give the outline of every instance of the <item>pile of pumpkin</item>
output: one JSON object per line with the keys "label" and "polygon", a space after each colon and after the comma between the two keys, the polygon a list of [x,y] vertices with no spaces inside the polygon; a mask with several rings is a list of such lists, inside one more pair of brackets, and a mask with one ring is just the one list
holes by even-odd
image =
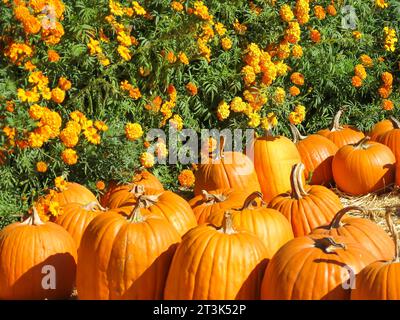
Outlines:
{"label": "pile of pumpkin", "polygon": [[[80,299],[400,299],[400,268],[397,236],[389,212],[386,217],[393,239],[380,227],[369,219],[348,216],[351,211],[365,211],[358,207],[343,207],[337,195],[327,187],[334,183],[343,191],[353,195],[380,192],[396,183],[396,163],[400,163],[400,123],[395,119],[379,122],[367,136],[353,127],[339,125],[340,111],[329,128],[304,138],[293,126],[294,142],[283,136],[275,137],[268,133],[253,143],[254,163],[245,154],[220,150],[217,160],[199,166],[196,172],[195,197],[188,202],[177,194],[166,190],[155,176],[146,171],[141,172],[138,179],[127,185],[112,184],[99,201],[85,186],[69,182],[66,189],[57,194],[57,200],[63,207],[63,213],[51,222],[42,222],[36,210],[23,222],[12,224],[0,231],[0,299],[58,299],[69,298],[75,286]],[[50,269],[55,273],[55,286],[49,289],[42,281]],[[398,168],[397,185],[400,177]]]}

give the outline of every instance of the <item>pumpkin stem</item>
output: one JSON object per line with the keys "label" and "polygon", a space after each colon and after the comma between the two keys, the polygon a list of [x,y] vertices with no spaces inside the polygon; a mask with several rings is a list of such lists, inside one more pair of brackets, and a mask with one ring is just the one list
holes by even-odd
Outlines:
{"label": "pumpkin stem", "polygon": [[254,202],[257,198],[261,199],[262,204],[264,205],[265,203],[263,200],[263,195],[261,192],[257,191],[255,192],[254,192],[247,197],[242,208],[238,209],[238,211],[241,211],[245,209],[249,209],[251,207],[256,206],[256,203]]}
{"label": "pumpkin stem", "polygon": [[235,231],[233,227],[233,224],[232,215],[230,211],[226,211],[224,217],[224,219],[222,225],[222,231],[226,234],[231,234],[235,233]]}
{"label": "pumpkin stem", "polygon": [[139,197],[143,195],[145,192],[145,187],[142,185],[132,184],[132,190],[131,188],[130,193],[132,193],[135,197]]}
{"label": "pumpkin stem", "polygon": [[368,136],[365,137],[358,142],[354,144],[353,145],[355,149],[360,149],[365,150],[369,148],[368,142],[369,142],[371,138]]}
{"label": "pumpkin stem", "polygon": [[389,118],[393,124],[394,128],[396,129],[400,129],[400,121],[393,116],[390,116]]}
{"label": "pumpkin stem", "polygon": [[272,137],[273,135],[272,129],[267,129],[269,130],[265,130],[264,133],[264,137]]}
{"label": "pumpkin stem", "polygon": [[23,220],[22,224],[29,225],[33,225],[36,226],[45,224],[42,222],[38,213],[36,207],[33,207],[33,211],[31,215],[24,221]]}
{"label": "pumpkin stem", "polygon": [[290,122],[290,127],[293,138],[293,143],[297,144],[300,141],[306,138],[308,137],[306,136],[301,135],[301,134],[297,127],[291,123]]}
{"label": "pumpkin stem", "polygon": [[325,238],[317,239],[315,241],[315,247],[322,249],[325,253],[329,254],[330,253],[335,253],[337,249],[341,249],[346,250],[346,246],[345,244],[336,242],[332,237],[323,237]]}
{"label": "pumpkin stem", "polygon": [[341,224],[341,220],[345,214],[351,211],[357,211],[363,214],[364,215],[366,215],[366,211],[365,209],[358,206],[349,206],[347,207],[342,209],[338,212],[336,213],[331,222],[328,226],[328,230],[331,230],[335,228],[339,228]]}
{"label": "pumpkin stem", "polygon": [[393,261],[394,262],[400,262],[400,257],[399,238],[398,233],[397,233],[391,216],[391,212],[389,211],[387,211],[385,216],[387,225],[390,232],[392,236],[395,246],[395,255]]}
{"label": "pumpkin stem", "polygon": [[128,221],[135,223],[142,222],[144,219],[140,212],[142,208],[145,208],[145,204],[139,198],[133,209],[129,217],[128,216]]}
{"label": "pumpkin stem", "polygon": [[106,208],[102,207],[97,201],[92,201],[83,207],[84,210],[91,211],[106,211]]}
{"label": "pumpkin stem", "polygon": [[292,167],[291,177],[292,197],[298,200],[303,198],[303,197],[308,195],[308,194],[304,188],[302,177],[304,169],[304,165],[303,163],[299,163],[295,165]]}
{"label": "pumpkin stem", "polygon": [[335,115],[332,121],[332,122],[330,130],[333,131],[338,131],[344,128],[340,126],[340,119],[344,111],[342,108],[335,114]]}
{"label": "pumpkin stem", "polygon": [[202,190],[202,194],[205,202],[208,204],[212,204],[222,202],[226,200],[227,198],[226,196],[222,194],[218,194],[210,193],[205,190]]}

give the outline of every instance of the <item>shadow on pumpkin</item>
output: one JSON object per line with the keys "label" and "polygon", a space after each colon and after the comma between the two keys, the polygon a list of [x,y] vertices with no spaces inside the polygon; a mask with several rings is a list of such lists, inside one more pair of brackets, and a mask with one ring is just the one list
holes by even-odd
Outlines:
{"label": "shadow on pumpkin", "polygon": [[270,259],[263,259],[252,271],[244,282],[240,289],[235,298],[237,300],[260,300],[261,286],[265,271]]}

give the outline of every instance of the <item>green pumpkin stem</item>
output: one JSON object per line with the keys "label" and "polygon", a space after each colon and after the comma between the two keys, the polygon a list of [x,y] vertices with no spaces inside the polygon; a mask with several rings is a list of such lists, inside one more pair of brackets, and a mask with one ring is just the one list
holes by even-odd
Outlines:
{"label": "green pumpkin stem", "polygon": [[390,232],[392,236],[395,246],[395,255],[393,261],[394,262],[400,262],[400,255],[399,240],[399,236],[394,226],[394,224],[391,216],[391,212],[389,211],[387,211],[385,216],[387,225]]}
{"label": "green pumpkin stem", "polygon": [[345,214],[351,211],[357,211],[361,213],[365,216],[367,214],[366,210],[358,206],[349,206],[347,207],[342,209],[336,213],[331,222],[328,226],[328,230],[333,230],[331,229],[339,228],[341,225],[341,220]]}

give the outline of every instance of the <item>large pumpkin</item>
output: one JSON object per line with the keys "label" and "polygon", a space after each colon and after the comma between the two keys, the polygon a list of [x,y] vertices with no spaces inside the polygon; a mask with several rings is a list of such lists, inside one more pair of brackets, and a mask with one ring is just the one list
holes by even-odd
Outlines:
{"label": "large pumpkin", "polygon": [[237,208],[241,207],[246,197],[241,190],[237,191],[233,189],[219,189],[212,191],[206,192],[208,191],[203,190],[202,194],[195,197],[189,201],[189,204],[192,208],[197,220],[198,224],[207,223],[210,215],[214,212],[222,210],[223,211],[228,210],[233,208]]}
{"label": "large pumpkin", "polygon": [[102,213],[93,219],[84,232],[78,254],[77,282],[78,299],[162,299],[165,281],[176,246],[180,239],[179,235],[176,231],[165,219],[154,215],[145,208],[145,200],[140,196],[136,205],[129,216],[113,212]]}
{"label": "large pumpkin", "polygon": [[281,193],[287,192],[290,188],[290,175],[292,166],[301,161],[300,155],[294,143],[289,139],[282,136],[274,137],[268,131],[265,136],[257,138],[254,142],[251,151],[254,158],[254,163],[260,183],[265,202],[269,202],[272,198]]}
{"label": "large pumpkin", "polygon": [[388,118],[390,119],[386,119],[379,122],[375,124],[371,131],[367,135],[370,136],[372,141],[378,141],[381,136],[387,132],[394,129],[394,125],[397,120],[393,117]]}
{"label": "large pumpkin", "polygon": [[351,195],[364,195],[373,192],[383,191],[389,186],[393,184],[395,180],[395,167],[396,159],[391,150],[385,145],[375,142],[367,141],[371,138],[367,137],[356,144],[341,147],[334,157],[332,166],[334,179],[339,189]]}
{"label": "large pumpkin", "polygon": [[195,184],[194,191],[195,195],[200,195],[203,190],[209,191],[211,190],[231,188],[236,190],[240,190],[247,195],[255,191],[260,191],[261,189],[252,161],[247,156],[240,152],[225,152],[224,149],[225,140],[221,137],[220,145],[220,149],[216,157],[203,157],[195,174]]}
{"label": "large pumpkin", "polygon": [[390,216],[390,212],[388,212],[386,216],[396,249],[394,257],[388,258],[387,261],[376,261],[364,268],[357,276],[356,280],[357,286],[351,291],[351,300],[400,300],[400,253],[398,241],[398,236]]}
{"label": "large pumpkin", "polygon": [[290,124],[293,136],[293,140],[300,154],[302,162],[305,166],[305,179],[311,183],[309,184],[315,184],[328,186],[333,182],[332,165],[333,157],[339,148],[330,140],[322,135],[314,134],[307,136],[302,136],[296,126]]}
{"label": "large pumpkin", "polygon": [[[279,211],[265,207],[267,206],[262,201],[262,194],[259,192],[255,192],[248,197],[241,208],[233,209],[231,211],[233,227],[236,230],[246,230],[258,236],[271,253],[271,257],[277,250],[294,237],[290,223],[288,221]],[[221,226],[224,219],[224,210],[219,210],[210,214],[208,221],[215,226]],[[256,199],[261,199],[261,204],[259,205],[256,201]]]}
{"label": "large pumpkin", "polygon": [[27,299],[31,300],[42,299],[66,299],[70,297],[75,279],[77,251],[74,241],[68,232],[58,225],[52,222],[43,223],[40,219],[35,208],[32,214],[22,223],[17,222],[9,225],[0,231],[0,299]]}
{"label": "large pumpkin", "polygon": [[336,144],[337,147],[340,148],[345,145],[357,143],[358,142],[365,137],[364,133],[359,130],[353,126],[346,125],[340,126],[340,118],[343,114],[343,110],[339,110],[336,114],[333,120],[330,128],[321,130],[316,133],[323,136],[329,139]]}
{"label": "large pumpkin", "polygon": [[393,130],[391,130],[379,136],[378,141],[378,142],[382,143],[390,148],[394,154],[397,162],[400,162],[400,121],[394,118],[391,118],[393,123]]}
{"label": "large pumpkin", "polygon": [[221,229],[210,225],[202,224],[185,234],[175,253],[169,272],[164,292],[164,299],[183,300],[193,299],[198,300],[206,300],[259,299],[260,286],[267,259],[271,254],[258,237],[245,231],[237,231],[233,229],[231,219],[228,214]]}
{"label": "large pumpkin", "polygon": [[331,221],[336,212],[342,208],[341,202],[338,196],[326,187],[317,185],[312,186],[308,185],[303,185],[302,178],[302,172],[304,169],[304,165],[300,163],[292,167],[291,182],[292,187],[291,191],[277,196],[269,202],[269,207],[278,210],[288,219],[292,226],[293,232],[295,237],[306,235],[311,232],[314,228],[325,224]]}
{"label": "large pumpkin", "polygon": [[87,205],[89,203],[93,202],[97,202],[96,196],[87,188],[77,183],[71,182],[67,182],[65,189],[61,190],[55,194],[53,200],[58,202],[60,206],[64,206],[65,204],[72,203],[79,203],[83,205]]}
{"label": "large pumpkin", "polygon": [[354,285],[355,276],[367,265],[376,259],[358,243],[348,241],[347,237],[310,235],[293,239],[281,248],[270,261],[266,270],[262,284],[261,299],[274,300],[349,300],[351,289]]}
{"label": "large pumpkin", "polygon": [[321,234],[327,236],[343,236],[347,237],[351,240],[360,244],[376,258],[376,260],[389,260],[394,256],[395,248],[393,242],[383,229],[369,219],[354,217],[345,217],[345,214],[351,211],[357,211],[366,214],[365,210],[356,206],[349,206],[337,212],[337,213],[329,224],[319,227],[312,231],[313,234]]}

